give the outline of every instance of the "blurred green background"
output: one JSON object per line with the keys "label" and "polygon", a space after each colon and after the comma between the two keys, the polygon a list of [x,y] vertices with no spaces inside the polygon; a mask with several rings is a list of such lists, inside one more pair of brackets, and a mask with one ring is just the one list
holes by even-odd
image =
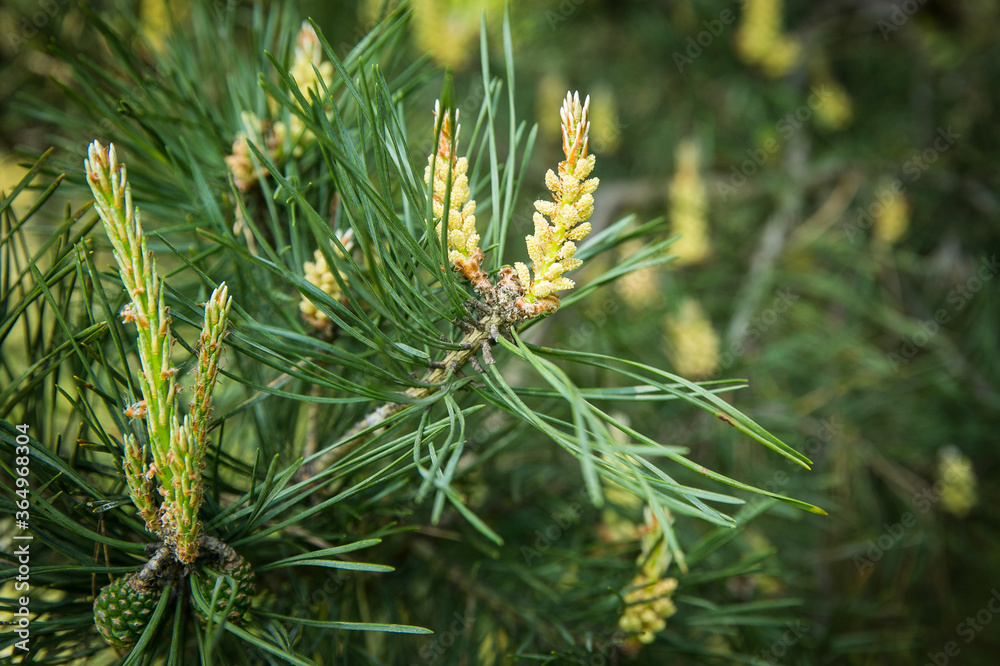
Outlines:
{"label": "blurred green background", "polygon": [[[752,524],[736,547],[748,553],[776,549],[762,574],[729,580],[722,594],[740,600],[798,598],[805,630],[759,654],[766,664],[991,664],[1000,650],[1000,546],[997,471],[1000,424],[1000,214],[1000,112],[1000,2],[985,0],[671,2],[667,1],[552,0],[511,4],[519,113],[541,124],[528,187],[516,235],[531,232],[531,206],[545,169],[558,159],[558,127],[553,114],[567,88],[591,94],[591,148],[598,155],[595,227],[634,211],[643,219],[661,216],[682,239],[674,246],[678,261],[634,276],[547,323],[537,334],[545,343],[625,356],[694,378],[747,377],[751,388],[732,397],[737,406],[816,462],[812,473],[794,467],[722,430],[705,414],[661,409],[656,402],[629,415],[666,444],[684,445],[706,466],[822,506],[831,514],[823,518],[779,505]],[[18,91],[62,103],[67,66],[46,50],[48,41],[98,60],[107,56],[74,3],[13,0],[0,7],[0,187],[7,190],[22,174],[16,153],[33,154],[47,148],[61,128],[40,123],[13,103]],[[484,10],[496,45],[503,4],[415,0],[409,48],[454,69],[458,99],[474,114],[482,94],[478,45],[479,13]],[[314,17],[341,56],[366,32],[382,3],[302,2],[301,15]],[[164,11],[183,15],[185,3],[140,2],[137,26],[155,41]],[[737,636],[706,625],[698,629],[717,654],[739,648]],[[93,10],[114,23],[119,5],[94,2]],[[416,94],[428,110],[439,88],[436,80]],[[590,266],[574,278],[583,282],[601,267]]]}

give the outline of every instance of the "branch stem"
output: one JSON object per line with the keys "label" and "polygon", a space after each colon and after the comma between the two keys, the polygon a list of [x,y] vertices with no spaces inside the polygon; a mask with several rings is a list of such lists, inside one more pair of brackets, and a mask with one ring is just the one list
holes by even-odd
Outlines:
{"label": "branch stem", "polygon": [[[402,395],[415,400],[421,400],[430,396],[441,388],[441,384],[450,375],[460,370],[480,349],[490,338],[490,331],[496,329],[504,322],[500,315],[491,313],[483,316],[479,319],[477,327],[465,334],[459,342],[460,348],[449,351],[441,362],[430,368],[420,380],[421,386],[410,387]],[[309,464],[306,473],[306,478],[311,477],[316,469],[325,469],[337,463],[360,446],[367,439],[359,436],[362,432],[375,428],[396,414],[408,407],[411,403],[386,402],[356,422],[342,435],[340,445]]]}

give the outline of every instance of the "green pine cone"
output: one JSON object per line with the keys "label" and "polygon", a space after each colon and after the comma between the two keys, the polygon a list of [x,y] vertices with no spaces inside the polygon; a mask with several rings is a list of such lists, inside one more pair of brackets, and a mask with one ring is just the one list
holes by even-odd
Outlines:
{"label": "green pine cone", "polygon": [[138,571],[123,576],[101,589],[94,602],[94,615],[96,628],[107,643],[119,648],[131,646],[137,641],[147,624],[160,597],[159,592],[143,584],[138,577]]}
{"label": "green pine cone", "polygon": [[[206,601],[211,601],[216,582],[220,577],[222,582],[216,598],[216,603],[213,609],[214,613],[227,613],[229,622],[238,622],[250,608],[253,600],[255,574],[249,562],[237,554],[236,556],[228,561],[201,564],[192,578],[193,584],[197,585]],[[230,597],[232,593],[232,582],[235,582],[235,596],[230,607]],[[201,612],[196,613],[200,621],[205,622],[207,619]]]}

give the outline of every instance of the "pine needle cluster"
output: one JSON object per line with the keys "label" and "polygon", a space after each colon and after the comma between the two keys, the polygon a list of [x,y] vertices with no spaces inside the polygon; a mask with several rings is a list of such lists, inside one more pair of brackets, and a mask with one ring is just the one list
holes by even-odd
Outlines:
{"label": "pine needle cluster", "polygon": [[[554,318],[614,280],[667,261],[670,241],[661,219],[636,226],[630,216],[592,230],[596,156],[589,152],[588,98],[567,94],[561,112],[563,161],[544,178],[553,200],[535,202],[534,231],[525,238],[530,267],[507,245],[536,128],[516,118],[511,21],[502,24],[504,76],[491,74],[486,30],[482,29],[483,95],[466,156],[458,157],[458,116],[448,84],[435,111],[430,161],[407,130],[418,92],[437,76],[425,59],[406,57],[407,7],[394,10],[345,54],[336,52],[317,23],[302,23],[288,8],[243,10],[192,5],[190,18],[157,49],[142,50],[92,13],[117,67],[61,53],[81,80],[75,108],[36,107],[70,135],[108,118],[114,151],[96,143],[63,164],[46,154],[32,172],[59,173],[24,217],[15,216],[10,202],[25,195],[27,179],[3,202],[5,272],[3,290],[17,306],[3,311],[2,336],[24,326],[28,364],[12,373],[1,403],[3,453],[17,442],[11,422],[32,420],[34,535],[47,549],[37,581],[59,595],[39,616],[26,663],[49,663],[98,656],[122,663],[401,663],[419,649],[450,664],[501,649],[585,664],[593,650],[624,654],[663,636],[667,616],[693,623],[741,613],[680,602],[713,578],[751,570],[755,563],[708,559],[773,501],[820,514],[818,506],[708,470],[683,446],[666,443],[609,407],[647,402],[703,410],[720,430],[730,429],[804,469],[811,461],[736,408],[729,393],[746,385],[737,379],[699,382],[623,357],[530,342],[525,333],[545,315]],[[596,513],[624,494],[635,498],[646,514],[647,541],[599,552]],[[39,250],[28,250],[28,224],[57,189],[77,203]],[[638,238],[643,247],[603,274],[577,284],[565,274]],[[446,624],[464,606],[473,617],[458,649],[444,650]],[[193,375],[189,413],[181,417],[176,398],[187,372]],[[113,113],[120,88],[138,83],[142,92]],[[237,19],[251,22],[250,39],[234,53]],[[141,625],[118,622],[122,607],[141,616]],[[558,554],[584,553],[572,567]],[[590,385],[572,379],[580,372],[597,379]]]}

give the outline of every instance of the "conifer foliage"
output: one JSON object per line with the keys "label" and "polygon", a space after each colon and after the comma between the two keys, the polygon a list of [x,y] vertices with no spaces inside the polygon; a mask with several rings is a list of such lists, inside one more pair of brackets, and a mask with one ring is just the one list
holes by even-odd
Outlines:
{"label": "conifer foliage", "polygon": [[[2,201],[4,367],[11,381],[0,397],[4,467],[20,442],[15,424],[30,423],[34,624],[26,653],[6,644],[16,663],[64,663],[91,659],[123,664],[406,663],[499,663],[505,654],[591,664],[594,653],[639,655],[656,639],[697,654],[690,641],[666,635],[675,617],[728,620],[744,611],[698,603],[700,586],[753,569],[758,562],[709,557],[775,500],[820,515],[819,507],[719,474],[627,418],[634,402],[682,403],[718,417],[718,424],[807,469],[810,460],[735,408],[740,380],[695,382],[657,368],[539,337],[532,328],[627,274],[670,260],[670,237],[663,221],[625,218],[597,230],[590,226],[600,166],[589,144],[589,97],[570,91],[560,110],[563,160],[543,178],[552,198],[537,201],[530,235],[514,224],[536,127],[515,117],[510,20],[504,20],[499,51],[482,31],[483,97],[463,134],[449,81],[429,118],[419,93],[440,83],[427,61],[402,58],[409,9],[394,10],[348,52],[337,55],[319,26],[283,10],[194,4],[161,45],[141,48],[95,14],[88,17],[108,45],[109,63],[61,52],[77,78],[73,107],[36,109],[65,129],[62,149],[43,155],[32,173],[54,177],[25,210],[12,205],[30,198],[27,178]],[[639,238],[641,249],[586,283],[566,274]],[[112,127],[81,156],[73,141],[97,120]],[[26,242],[45,209],[56,231],[41,245]],[[74,205],[59,219],[51,200],[56,190]],[[553,524],[532,514],[534,500],[548,505]],[[698,520],[710,528],[701,540],[682,526]],[[492,74],[489,58],[502,53],[504,76]],[[591,386],[570,379],[576,369],[595,379]],[[4,509],[18,499],[4,485]],[[617,523],[621,539],[601,541]]]}

